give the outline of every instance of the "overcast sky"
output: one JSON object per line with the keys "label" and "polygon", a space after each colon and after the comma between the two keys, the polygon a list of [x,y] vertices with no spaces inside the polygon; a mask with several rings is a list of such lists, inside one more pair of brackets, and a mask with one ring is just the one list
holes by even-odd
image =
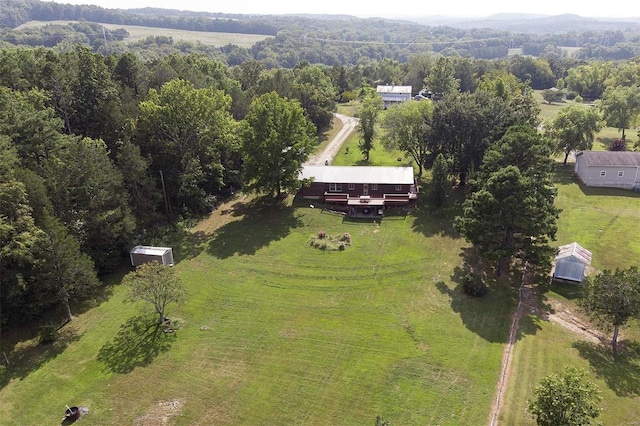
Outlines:
{"label": "overcast sky", "polygon": [[420,1],[404,1],[400,2],[372,0],[364,1],[324,0],[229,0],[219,1],[183,0],[179,1],[159,0],[55,0],[60,3],[83,4],[93,4],[108,8],[120,8],[125,9],[147,7],[200,11],[251,14],[323,13],[332,14],[345,14],[363,17],[377,16],[385,17],[428,16],[437,15],[460,16],[486,16],[497,13],[525,13],[555,15],[569,13],[589,17],[640,17],[640,2],[633,0],[586,1],[582,0],[514,0],[510,1],[496,0]]}

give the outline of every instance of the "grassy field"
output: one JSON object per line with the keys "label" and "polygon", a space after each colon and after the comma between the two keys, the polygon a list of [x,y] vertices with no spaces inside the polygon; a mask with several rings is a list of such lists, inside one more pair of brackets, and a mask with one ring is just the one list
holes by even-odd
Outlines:
{"label": "grassy field", "polygon": [[[632,340],[629,352],[618,360],[614,360],[608,347],[596,345],[581,339],[556,323],[544,320],[533,314],[521,323],[521,338],[515,346],[511,378],[506,398],[506,403],[500,419],[500,424],[536,424],[533,420],[524,421],[523,415],[534,388],[541,378],[548,374],[559,371],[566,365],[574,365],[588,370],[601,391],[604,401],[601,419],[605,425],[632,425],[640,416],[640,352],[633,342],[640,341],[640,330],[637,322],[623,332],[622,339]],[[640,258],[640,235],[637,224],[640,219],[640,195],[629,191],[615,189],[589,188],[578,184],[573,174],[573,164],[563,167],[559,165],[556,173],[558,190],[555,204],[563,210],[559,218],[557,241],[559,245],[577,241],[593,253],[593,266],[597,269],[625,268],[637,263],[635,259]],[[539,292],[541,303],[548,306],[561,306],[580,318],[587,325],[589,319],[584,317],[576,303],[579,292],[575,286],[555,284],[551,286],[544,280],[540,285]]]}
{"label": "grassy field", "polygon": [[[488,297],[477,301],[464,296],[457,283],[464,260],[464,242],[452,235],[451,220],[457,206],[436,215],[425,205],[412,214],[386,217],[381,223],[344,221],[343,217],[297,202],[275,207],[256,200],[240,199],[217,211],[182,242],[169,241],[176,249],[176,269],[190,293],[186,305],[169,309],[169,316],[184,326],[174,334],[157,332],[133,305],[123,304],[126,290],[115,282],[107,301],[81,315],[63,331],[66,337],[51,347],[37,346],[35,339],[22,339],[7,353],[13,365],[0,393],[0,419],[11,419],[12,424],[49,424],[59,420],[65,405],[88,405],[91,424],[127,424],[164,415],[162,401],[175,408],[172,424],[372,424],[377,414],[396,424],[430,424],[471,425],[488,415],[515,296],[514,288],[495,282]],[[324,252],[310,247],[307,241],[321,230],[330,235],[350,232],[353,242],[344,252]]]}
{"label": "grassy field", "polygon": [[[252,46],[257,42],[265,39],[270,36],[264,35],[229,33],[192,31],[152,27],[111,24],[101,24],[106,28],[111,30],[122,28],[129,32],[129,36],[123,41],[126,43],[132,43],[146,38],[150,36],[171,36],[175,42],[178,41],[197,42],[218,47],[224,46],[228,44],[233,44],[247,48]],[[16,28],[19,29],[27,27],[42,26],[53,24],[56,25],[65,25],[75,21],[30,21]]]}
{"label": "grassy field", "polygon": [[[587,104],[567,100],[562,102],[555,102],[549,105],[542,97],[542,91],[534,91],[534,98],[540,103],[541,111],[540,115],[544,123],[548,123],[552,121],[560,110],[570,105],[578,105],[587,108],[591,107]],[[593,150],[607,150],[610,142],[621,137],[621,130],[609,127],[605,127],[596,135]],[[626,129],[626,136],[628,148],[630,150],[634,149],[634,145],[638,142],[638,128]]]}

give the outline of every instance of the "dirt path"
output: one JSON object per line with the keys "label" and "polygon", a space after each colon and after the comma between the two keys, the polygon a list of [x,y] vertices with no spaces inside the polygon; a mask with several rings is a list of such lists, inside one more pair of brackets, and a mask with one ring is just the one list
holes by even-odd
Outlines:
{"label": "dirt path", "polygon": [[527,281],[527,274],[525,269],[520,289],[519,302],[514,315],[509,334],[509,339],[503,351],[502,362],[502,371],[496,387],[496,392],[490,413],[488,424],[492,426],[498,425],[498,418],[504,403],[504,398],[510,374],[512,355],[519,322],[520,318],[526,315],[537,315],[543,319],[558,324],[583,339],[595,343],[601,343],[604,338],[602,334],[565,307],[561,302],[550,300],[551,313],[541,308],[538,301],[534,287]]}
{"label": "dirt path", "polygon": [[347,116],[340,114],[335,114],[335,116],[341,120],[344,126],[340,130],[328,144],[323,151],[309,157],[309,159],[304,165],[325,165],[326,163],[331,164],[343,144],[347,138],[355,129],[358,121],[356,118]]}
{"label": "dirt path", "polygon": [[501,363],[502,365],[501,373],[497,384],[495,396],[491,407],[488,425],[493,426],[498,425],[498,418],[502,407],[504,403],[504,394],[507,386],[511,365],[512,356],[520,318],[529,305],[529,303],[533,297],[533,291],[527,282],[527,269],[525,266],[519,292],[519,301],[513,317],[509,332],[509,339],[504,349]]}

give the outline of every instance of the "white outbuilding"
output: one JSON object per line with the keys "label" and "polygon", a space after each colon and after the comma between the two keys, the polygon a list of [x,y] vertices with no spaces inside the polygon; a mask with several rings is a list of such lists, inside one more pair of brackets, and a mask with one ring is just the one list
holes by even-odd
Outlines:
{"label": "white outbuilding", "polygon": [[130,252],[131,265],[135,267],[145,263],[155,261],[160,263],[165,266],[173,266],[174,262],[172,248],[168,247],[156,247],[139,245],[132,248]]}
{"label": "white outbuilding", "polygon": [[582,282],[585,276],[585,271],[587,266],[591,265],[592,257],[592,253],[574,241],[573,243],[558,247],[558,253],[555,258],[555,265],[553,275],[554,279],[578,283]]}

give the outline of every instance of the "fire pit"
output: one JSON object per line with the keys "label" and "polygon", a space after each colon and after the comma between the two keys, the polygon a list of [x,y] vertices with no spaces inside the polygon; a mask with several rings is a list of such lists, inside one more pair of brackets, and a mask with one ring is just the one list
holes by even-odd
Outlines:
{"label": "fire pit", "polygon": [[65,412],[65,420],[70,421],[75,421],[79,419],[80,415],[80,408],[76,406],[72,407],[67,407],[67,408]]}

